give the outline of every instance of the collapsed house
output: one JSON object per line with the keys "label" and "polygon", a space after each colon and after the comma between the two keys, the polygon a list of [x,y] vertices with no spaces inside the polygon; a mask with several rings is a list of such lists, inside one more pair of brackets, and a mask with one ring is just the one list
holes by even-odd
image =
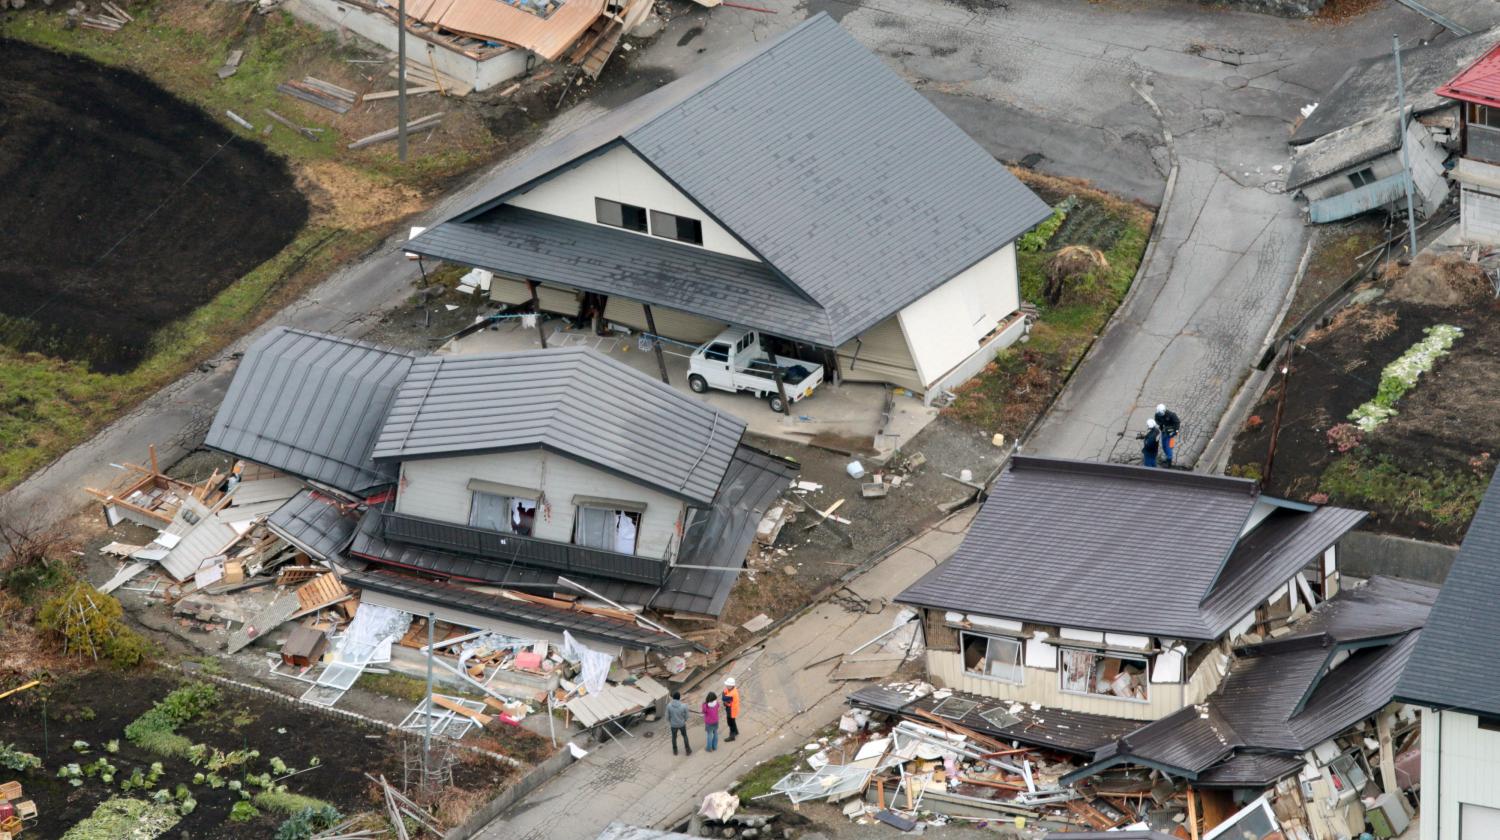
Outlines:
{"label": "collapsed house", "polygon": [[1184,819],[1202,820],[1206,832],[1247,819],[1286,836],[1327,840],[1357,835],[1365,820],[1404,828],[1409,813],[1401,793],[1416,781],[1394,775],[1398,757],[1415,760],[1416,714],[1393,701],[1394,690],[1437,593],[1430,587],[1380,577],[1347,589],[1339,571],[1336,542],[1363,519],[1364,512],[1266,497],[1248,480],[1016,455],[1001,476],[958,551],[896,598],[922,613],[928,682],[866,688],[850,696],[853,706],[897,720],[892,732],[936,742],[958,765],[946,767],[931,755],[885,753],[869,772],[900,766],[900,781],[911,790],[911,775],[946,770],[919,783],[919,798],[966,811],[1068,820],[1099,831],[1124,826],[1158,829]]}
{"label": "collapsed house", "polygon": [[[1291,135],[1291,161],[1285,185],[1288,192],[1305,199],[1310,222],[1335,221],[1380,208],[1395,210],[1405,208],[1408,180],[1402,163],[1402,123],[1398,114],[1395,57],[1382,55],[1355,63],[1312,107]],[[1444,81],[1482,55],[1500,36],[1500,27],[1402,51],[1401,66],[1406,92],[1406,153],[1412,174],[1409,181],[1418,217],[1433,213],[1450,192],[1444,163],[1460,143],[1460,110],[1436,91]]]}
{"label": "collapsed house", "polygon": [[[653,13],[650,0],[412,0],[406,3],[406,42],[412,68],[429,71],[448,85],[481,92],[535,69],[541,62],[567,62],[596,79],[624,36],[636,30]],[[385,0],[288,0],[284,7],[296,17],[322,29],[358,35],[394,53],[398,51],[398,3]]]}
{"label": "collapsed house", "polygon": [[[174,534],[177,518],[152,545],[163,554],[132,555],[204,590],[220,582],[225,564],[278,589],[230,635],[231,653],[300,616],[325,633],[344,632],[339,657],[350,673],[316,678],[335,700],[380,647],[463,646],[459,660],[479,670],[447,669],[512,705],[518,697],[557,701],[588,727],[648,707],[667,694],[665,687],[586,667],[587,677],[559,688],[562,663],[596,658],[660,676],[684,674],[697,646],[650,616],[717,616],[723,611],[765,510],[797,474],[797,465],[742,443],[743,422],[588,349],[564,348],[523,353],[424,357],[321,334],[278,327],[246,350],[204,443],[252,466],[211,508],[188,495],[176,513],[198,506]],[[220,610],[198,590],[180,600]],[[291,657],[312,661],[305,638]]]}
{"label": "collapsed house", "polygon": [[1396,692],[1402,700],[1422,707],[1421,796],[1424,815],[1420,840],[1477,840],[1500,837],[1500,668],[1494,656],[1494,641],[1500,634],[1500,531],[1500,486],[1492,482],[1471,524]]}
{"label": "collapsed house", "polygon": [[1013,242],[1047,216],[1050,209],[998,162],[825,14],[819,14],[731,64],[674,82],[628,103],[510,165],[484,187],[485,199],[410,240],[407,251],[492,272],[489,297],[505,306],[579,319],[592,318],[697,346],[733,326],[757,330],[797,358],[821,358],[831,380],[888,382],[932,398],[970,377],[1024,332]]}
{"label": "collapsed house", "polygon": [[1435,91],[1438,95],[1457,104],[1459,117],[1458,134],[1459,156],[1450,176],[1459,183],[1460,203],[1460,234],[1462,242],[1486,245],[1500,245],[1500,45],[1496,45]]}

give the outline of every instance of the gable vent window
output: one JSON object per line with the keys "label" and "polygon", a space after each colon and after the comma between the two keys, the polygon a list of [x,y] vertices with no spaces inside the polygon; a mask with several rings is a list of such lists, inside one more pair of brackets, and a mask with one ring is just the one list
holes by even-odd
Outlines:
{"label": "gable vent window", "polygon": [[645,208],[600,198],[595,198],[596,220],[602,224],[643,233],[647,233],[647,212]]}
{"label": "gable vent window", "polygon": [[700,220],[652,210],[650,213],[651,233],[657,236],[695,245],[703,245],[702,224]]}
{"label": "gable vent window", "polygon": [[1365,186],[1369,184],[1373,183],[1377,180],[1375,176],[1372,168],[1366,168],[1347,175],[1356,188]]}

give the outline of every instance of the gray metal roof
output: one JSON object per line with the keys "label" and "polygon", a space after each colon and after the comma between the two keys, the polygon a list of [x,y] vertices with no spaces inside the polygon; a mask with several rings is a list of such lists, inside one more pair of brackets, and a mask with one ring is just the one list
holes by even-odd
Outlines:
{"label": "gray metal roof", "polygon": [[354,588],[372,590],[424,602],[429,602],[476,614],[540,627],[556,632],[568,631],[582,638],[596,638],[632,647],[671,649],[691,647],[692,643],[634,623],[599,615],[506,598],[461,587],[388,572],[363,572],[347,570],[340,575],[344,582]]}
{"label": "gray metal roof", "polygon": [[266,523],[270,530],[315,559],[326,560],[336,556],[349,544],[360,521],[358,512],[341,508],[339,501],[309,489],[288,500],[269,516]]}
{"label": "gray metal roof", "polygon": [[[826,14],[818,14],[724,70],[684,79],[622,107],[579,132],[529,156],[493,184],[493,197],[412,241],[409,248],[420,253],[449,226],[462,224],[543,176],[615,142],[625,143],[796,287],[826,310],[834,344],[852,338],[1006,245],[1049,215],[1049,208],[881,60],[863,47]],[[671,298],[648,300],[697,311]]]}
{"label": "gray metal roof", "polygon": [[[743,445],[738,449],[718,495],[704,519],[696,519],[689,525],[679,562],[686,565],[723,567],[727,572],[678,568],[672,570],[661,587],[588,576],[574,576],[575,580],[611,600],[655,609],[716,616],[722,613],[745,559],[756,526],[766,510],[797,472],[797,465]],[[348,552],[362,559],[423,571],[449,578],[536,591],[558,588],[556,573],[493,560],[386,541],[382,536],[379,508],[367,512]]]}
{"label": "gray metal roof", "polygon": [[1286,184],[1287,190],[1295,190],[1305,185],[1343,172],[1400,148],[1401,140],[1395,107],[1383,112],[1332,132],[1304,145],[1294,147]]}
{"label": "gray metal roof", "polygon": [[424,255],[495,271],[519,279],[563,286],[646,303],[670,302],[671,306],[726,323],[742,324],[796,340],[823,345],[838,344],[824,309],[800,296],[763,263],[598,225],[504,205],[487,211],[468,223],[439,225],[406,247]]}
{"label": "gray metal roof", "polygon": [[1200,773],[1193,783],[1196,788],[1244,788],[1267,787],[1285,777],[1301,771],[1306,763],[1300,754],[1253,752],[1236,752],[1232,757]]}
{"label": "gray metal roof", "polygon": [[1434,606],[1414,655],[1395,693],[1405,701],[1442,709],[1453,708],[1474,714],[1500,716],[1500,659],[1495,656],[1495,639],[1500,638],[1500,554],[1500,482],[1492,482],[1467,531],[1461,547]]}
{"label": "gray metal roof", "polygon": [[1206,628],[1216,637],[1227,630],[1266,597],[1268,590],[1287,580],[1361,522],[1368,515],[1362,511],[1326,506],[1307,512],[1284,508],[1274,511],[1259,523],[1254,530],[1240,538],[1203,602],[1202,611]]}
{"label": "gray metal roof", "polygon": [[[1361,520],[1363,512],[1322,507],[1309,514],[1289,507],[1274,512],[1243,538],[1239,536],[1259,496],[1253,481],[1121,465],[1016,456],[999,478],[957,552],[897,597],[903,603],[1078,628],[1204,640],[1216,639],[1251,608]],[[1163,540],[1160,522],[1182,523]]]}
{"label": "gray metal roof", "polygon": [[732,459],[745,423],[630,367],[587,348],[567,347],[523,352],[423,357],[415,361],[391,404],[373,450],[373,458],[382,462],[543,447],[701,505],[711,503]]}
{"label": "gray metal roof", "polygon": [[[1016,456],[1000,476],[957,552],[896,597],[904,603],[1080,628],[1144,633],[1174,638],[1211,639],[1218,635],[1205,625],[1200,603],[1231,552],[1258,496],[1253,481],[1129,466]],[[1161,532],[1164,522],[1181,523],[1165,538]]]}
{"label": "gray metal roof", "polygon": [[375,464],[370,459],[371,446],[385,416],[386,406],[413,361],[410,354],[332,336],[279,327],[254,342],[245,353],[206,436],[206,446],[359,496],[396,480],[396,466]]}
{"label": "gray metal roof", "polygon": [[[1395,65],[1393,56],[1388,51],[1382,55],[1354,63],[1333,86],[1316,99],[1318,108],[1296,128],[1291,138],[1292,144],[1302,144],[1396,107]],[[1421,114],[1454,104],[1435,93],[1436,89],[1487,51],[1500,37],[1500,26],[1489,30],[1430,45],[1402,50],[1402,62],[1407,104],[1414,114]]]}

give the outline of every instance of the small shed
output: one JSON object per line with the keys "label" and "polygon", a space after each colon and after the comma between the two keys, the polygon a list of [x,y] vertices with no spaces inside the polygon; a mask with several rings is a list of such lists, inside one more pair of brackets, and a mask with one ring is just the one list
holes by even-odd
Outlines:
{"label": "small shed", "polygon": [[296,667],[306,667],[320,660],[328,644],[327,635],[322,631],[306,625],[298,625],[284,642],[281,653],[282,659],[285,664]]}

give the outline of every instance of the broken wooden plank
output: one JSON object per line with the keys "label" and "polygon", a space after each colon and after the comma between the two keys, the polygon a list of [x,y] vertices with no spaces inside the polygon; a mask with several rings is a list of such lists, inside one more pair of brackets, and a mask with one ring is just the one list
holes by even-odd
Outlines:
{"label": "broken wooden plank", "polygon": [[243,49],[235,49],[229,53],[224,63],[217,72],[218,78],[222,80],[231,77],[236,73],[243,56]]}
{"label": "broken wooden plank", "polygon": [[[399,96],[399,90],[388,90],[366,94],[363,98],[364,102],[395,98]],[[415,96],[439,91],[438,87],[434,85],[426,85],[418,87],[408,87],[407,92],[407,96]]]}
{"label": "broken wooden plank", "polygon": [[[399,128],[393,127],[360,139],[348,144],[347,148],[354,150],[394,139],[398,136]],[[438,112],[408,122],[407,129],[408,134],[418,130],[426,130],[436,128],[444,113]]]}
{"label": "broken wooden plank", "polygon": [[826,509],[821,511],[814,509],[812,510],[819,518],[814,520],[804,527],[803,531],[809,531],[815,528],[824,521],[831,519],[842,524],[848,524],[848,520],[841,520],[833,515],[845,502],[845,498],[841,498]]}
{"label": "broken wooden plank", "polygon": [[133,22],[134,18],[130,15],[120,6],[108,0],[103,0],[101,5],[112,13],[116,15],[126,22]]}
{"label": "broken wooden plank", "polygon": [[349,591],[338,579],[336,575],[330,572],[318,576],[297,588],[296,593],[301,611],[309,611],[333,604],[349,596]]}
{"label": "broken wooden plank", "polygon": [[341,114],[347,113],[350,108],[349,104],[312,89],[301,86],[295,82],[286,82],[277,85],[277,91],[335,112]]}
{"label": "broken wooden plank", "polygon": [[311,130],[296,123],[272,110],[268,108],[263,109],[267,116],[286,127],[297,132],[309,140],[316,141],[320,140],[319,136]]}
{"label": "broken wooden plank", "polygon": [[486,726],[493,720],[492,716],[481,713],[464,706],[460,703],[441,695],[433,694],[431,698],[433,704],[469,718],[482,727]]}
{"label": "broken wooden plank", "polygon": [[307,76],[302,80],[302,84],[332,97],[353,104],[358,97],[356,92],[311,76]]}

